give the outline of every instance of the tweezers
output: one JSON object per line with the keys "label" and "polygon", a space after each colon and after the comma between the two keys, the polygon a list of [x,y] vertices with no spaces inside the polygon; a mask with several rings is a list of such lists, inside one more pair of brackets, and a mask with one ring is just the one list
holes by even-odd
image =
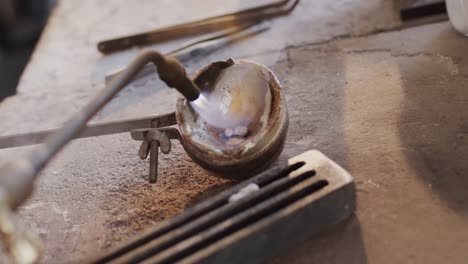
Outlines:
{"label": "tweezers", "polygon": [[250,24],[261,21],[288,14],[294,10],[300,0],[283,0],[272,3],[243,10],[233,13],[212,17],[172,26],[162,28],[150,31],[122,37],[99,42],[97,46],[98,50],[103,53],[109,53],[130,48],[134,46],[140,46],[159,43],[185,37],[215,32],[232,27]]}

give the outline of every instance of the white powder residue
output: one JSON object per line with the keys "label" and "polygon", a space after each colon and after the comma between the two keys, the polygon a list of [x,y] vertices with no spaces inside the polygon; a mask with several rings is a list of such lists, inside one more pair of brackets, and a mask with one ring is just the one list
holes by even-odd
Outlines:
{"label": "white powder residue", "polygon": [[234,202],[239,200],[259,190],[260,188],[257,184],[253,183],[251,183],[246,186],[238,191],[238,192],[234,194],[229,197],[229,202]]}

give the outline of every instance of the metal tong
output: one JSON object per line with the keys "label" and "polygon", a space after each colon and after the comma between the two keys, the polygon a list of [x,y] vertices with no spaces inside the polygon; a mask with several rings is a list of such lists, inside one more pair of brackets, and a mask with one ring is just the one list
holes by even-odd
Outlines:
{"label": "metal tong", "polygon": [[233,13],[212,17],[173,26],[166,27],[150,31],[122,37],[99,42],[97,46],[98,50],[104,54],[126,49],[136,46],[141,46],[150,44],[154,44],[186,37],[214,32],[231,28],[237,26],[250,24],[270,19],[288,14],[294,10],[300,0],[284,0],[264,5],[243,10]]}

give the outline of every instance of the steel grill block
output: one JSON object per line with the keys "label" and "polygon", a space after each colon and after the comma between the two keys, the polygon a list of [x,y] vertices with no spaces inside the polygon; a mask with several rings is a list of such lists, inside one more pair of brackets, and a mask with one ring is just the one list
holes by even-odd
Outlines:
{"label": "steel grill block", "polygon": [[164,222],[158,227],[127,244],[111,250],[93,261],[93,263],[257,263],[300,242],[322,230],[330,227],[349,217],[355,209],[355,189],[352,176],[334,162],[318,151],[312,150],[292,158],[285,164],[280,164],[213,197]]}

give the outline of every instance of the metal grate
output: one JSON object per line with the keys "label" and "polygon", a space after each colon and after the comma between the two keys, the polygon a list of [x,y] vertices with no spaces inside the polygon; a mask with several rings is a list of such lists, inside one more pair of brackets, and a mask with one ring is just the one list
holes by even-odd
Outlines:
{"label": "metal grate", "polygon": [[[253,263],[269,257],[319,231],[335,224],[349,216],[355,209],[355,195],[353,179],[347,172],[318,151],[309,151],[289,160],[287,164],[280,165],[256,176],[198,205],[167,221],[159,227],[127,244],[112,250],[92,262],[94,263]],[[253,185],[259,188],[238,199],[230,202],[230,197]]]}

